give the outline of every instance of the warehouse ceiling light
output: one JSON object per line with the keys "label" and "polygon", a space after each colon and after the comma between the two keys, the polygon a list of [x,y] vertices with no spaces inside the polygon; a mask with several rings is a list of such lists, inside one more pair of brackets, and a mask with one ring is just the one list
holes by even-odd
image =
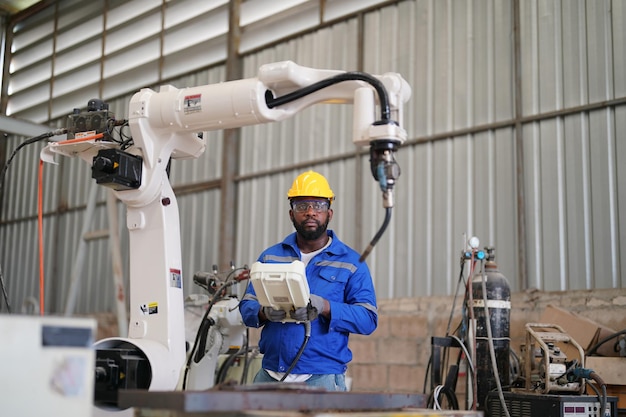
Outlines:
{"label": "warehouse ceiling light", "polygon": [[39,2],[41,0],[0,0],[0,14],[7,14],[11,15],[19,12],[26,9]]}

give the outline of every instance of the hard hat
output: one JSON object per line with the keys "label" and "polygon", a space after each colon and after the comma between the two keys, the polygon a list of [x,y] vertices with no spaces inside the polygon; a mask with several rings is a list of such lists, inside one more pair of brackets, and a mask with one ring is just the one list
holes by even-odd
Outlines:
{"label": "hard hat", "polygon": [[325,198],[331,201],[334,200],[334,195],[325,177],[317,172],[312,171],[308,171],[299,175],[294,181],[287,195],[288,199],[299,197],[316,197]]}

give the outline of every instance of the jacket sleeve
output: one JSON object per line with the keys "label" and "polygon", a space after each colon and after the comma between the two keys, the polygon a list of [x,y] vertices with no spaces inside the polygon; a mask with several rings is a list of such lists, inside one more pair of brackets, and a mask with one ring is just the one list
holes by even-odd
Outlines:
{"label": "jacket sleeve", "polygon": [[258,314],[261,307],[258,301],[253,287],[250,282],[242,299],[239,304],[239,308],[242,319],[244,323],[247,327],[252,327],[257,328],[264,324],[260,322]]}
{"label": "jacket sleeve", "polygon": [[330,331],[346,332],[367,335],[371,334],[377,327],[378,317],[377,306],[375,292],[371,276],[368,268],[365,263],[361,263],[355,272],[347,281],[344,296],[344,303],[330,300],[329,301],[331,309]]}

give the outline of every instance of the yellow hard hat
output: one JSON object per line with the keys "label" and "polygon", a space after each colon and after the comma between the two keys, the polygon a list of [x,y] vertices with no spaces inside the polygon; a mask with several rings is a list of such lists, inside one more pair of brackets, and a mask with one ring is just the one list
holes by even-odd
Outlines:
{"label": "yellow hard hat", "polygon": [[289,199],[299,197],[314,197],[325,198],[331,201],[334,200],[334,195],[325,177],[317,172],[312,171],[308,171],[299,175],[294,181],[291,188],[288,192],[287,196]]}

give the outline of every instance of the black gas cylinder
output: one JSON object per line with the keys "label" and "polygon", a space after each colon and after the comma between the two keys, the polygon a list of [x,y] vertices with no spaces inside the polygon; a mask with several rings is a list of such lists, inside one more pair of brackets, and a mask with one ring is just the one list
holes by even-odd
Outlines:
{"label": "black gas cylinder", "polygon": [[[473,276],[472,281],[473,312],[476,323],[475,335],[476,343],[476,357],[474,363],[476,372],[477,394],[477,409],[482,410],[489,392],[497,388],[496,379],[493,369],[489,345],[489,336],[487,326],[491,325],[491,335],[493,342],[497,367],[501,386],[505,387],[509,385],[510,373],[509,357],[510,353],[510,320],[511,298],[510,289],[507,279],[499,270],[493,253],[493,249],[489,248],[483,271],[479,271]],[[485,310],[485,301],[488,308],[488,315]]]}

